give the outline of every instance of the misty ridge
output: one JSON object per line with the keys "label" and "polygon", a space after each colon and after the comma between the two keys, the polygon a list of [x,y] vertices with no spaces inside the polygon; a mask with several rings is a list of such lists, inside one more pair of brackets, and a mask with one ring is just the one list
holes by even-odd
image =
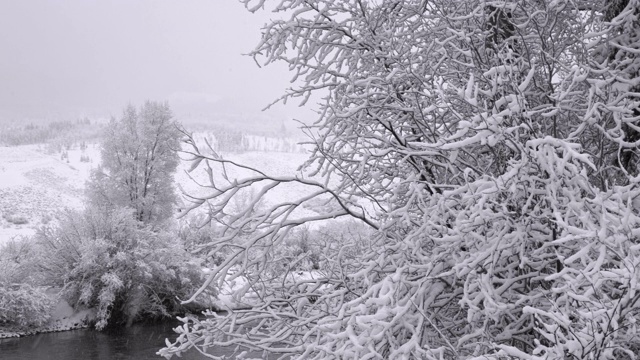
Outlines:
{"label": "misty ridge", "polygon": [[40,1],[39,8],[22,3],[0,5],[0,29],[20,33],[15,37],[0,36],[0,47],[9,53],[0,66],[0,155],[0,359],[160,358],[213,359],[638,359],[640,347],[640,0],[570,1],[483,1],[241,0],[216,4],[202,0],[90,3],[72,0],[62,3]]}

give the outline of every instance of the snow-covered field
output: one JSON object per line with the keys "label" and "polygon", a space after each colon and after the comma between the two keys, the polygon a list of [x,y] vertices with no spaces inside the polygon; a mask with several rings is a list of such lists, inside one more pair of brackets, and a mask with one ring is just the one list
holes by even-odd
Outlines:
{"label": "snow-covered field", "polygon": [[[68,208],[78,209],[82,207],[85,183],[89,178],[91,170],[99,164],[99,144],[89,144],[88,149],[82,150],[76,147],[68,151],[68,159],[62,159],[60,153],[47,154],[45,145],[29,145],[13,147],[0,147],[0,245],[12,239],[32,235],[38,227],[48,223],[54,219],[56,212]],[[296,175],[296,168],[306,160],[307,155],[303,153],[265,152],[248,152],[237,154],[227,154],[223,156],[239,163],[255,167],[268,174],[277,176]],[[194,194],[204,194],[208,192],[194,183],[185,172],[190,166],[190,162],[182,162],[176,174],[176,181],[186,192]],[[268,203],[274,203],[300,195],[309,190],[302,186],[290,185],[276,190],[269,196]],[[245,177],[250,173],[231,170],[228,174],[232,177]],[[207,176],[198,169],[190,175],[197,179],[204,180]],[[222,173],[217,173],[213,175],[216,181],[223,181]],[[89,162],[81,162],[81,156],[88,157]]]}
{"label": "snow-covered field", "polygon": [[[97,145],[90,145],[86,150],[74,149],[68,150],[68,159],[62,159],[60,153],[47,154],[43,145],[26,145],[13,147],[0,147],[0,244],[22,235],[27,236],[33,234],[36,228],[51,221],[54,217],[56,212],[65,208],[81,208],[85,181],[88,179],[91,169],[99,163],[99,153]],[[81,162],[81,156],[89,157],[90,162]]]}

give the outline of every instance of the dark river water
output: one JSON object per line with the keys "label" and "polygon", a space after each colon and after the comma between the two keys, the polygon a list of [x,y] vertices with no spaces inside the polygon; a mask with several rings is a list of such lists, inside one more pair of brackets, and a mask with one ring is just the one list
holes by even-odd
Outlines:
{"label": "dark river water", "polygon": [[[176,321],[167,323],[144,325],[134,325],[117,332],[104,333],[86,329],[34,335],[20,338],[0,339],[0,360],[90,360],[94,359],[107,360],[133,359],[140,360],[150,359],[161,360],[165,358],[155,354],[159,349],[165,346],[165,337],[173,341],[177,336],[172,329],[181,323]],[[182,359],[191,360],[208,358],[194,350],[192,350],[179,358],[175,356],[171,359]],[[209,350],[212,355],[227,355],[230,360],[234,358],[233,349],[224,348]]]}

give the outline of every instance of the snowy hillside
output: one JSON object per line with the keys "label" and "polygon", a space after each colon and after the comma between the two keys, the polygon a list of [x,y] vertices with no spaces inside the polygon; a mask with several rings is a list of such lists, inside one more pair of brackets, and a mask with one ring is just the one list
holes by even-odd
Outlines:
{"label": "snowy hillside", "polygon": [[[92,145],[83,151],[78,148],[67,151],[68,157],[63,159],[60,153],[48,154],[41,145],[26,145],[13,147],[0,147],[0,244],[20,235],[30,235],[35,232],[35,228],[52,220],[56,212],[65,208],[81,208],[84,184],[90,173],[91,168],[97,165],[100,157],[96,145]],[[81,161],[81,156],[88,162]]]}

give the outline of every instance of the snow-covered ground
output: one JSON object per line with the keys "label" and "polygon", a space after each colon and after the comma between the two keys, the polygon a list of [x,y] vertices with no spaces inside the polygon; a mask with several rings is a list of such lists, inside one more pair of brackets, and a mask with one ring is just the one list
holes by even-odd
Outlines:
{"label": "snow-covered ground", "polygon": [[[0,147],[0,246],[12,239],[32,235],[38,227],[53,220],[56,212],[65,208],[82,208],[85,184],[89,178],[91,170],[100,163],[99,144],[90,144],[84,151],[76,147],[68,151],[68,160],[62,158],[60,153],[47,154],[45,145],[30,145],[11,147]],[[307,158],[307,154],[301,153],[266,152],[248,152],[237,154],[226,154],[225,157],[240,163],[255,167],[271,175],[281,176],[296,175],[296,170]],[[291,184],[277,189],[267,197],[270,204],[297,197],[309,191],[307,187]],[[190,162],[182,162],[176,174],[176,182],[186,191],[191,194],[204,194],[207,190],[201,188],[193,182],[185,172],[190,166]],[[249,173],[232,170],[228,171],[231,177],[246,177]],[[206,178],[206,174],[196,169],[191,175],[201,181]],[[222,174],[218,172],[214,174],[216,181],[223,181]],[[82,155],[91,161],[81,161]]]}
{"label": "snow-covered ground", "polygon": [[[93,144],[83,151],[78,148],[68,150],[68,160],[61,157],[61,153],[48,154],[43,145],[30,145],[11,147],[0,147],[0,245],[21,235],[27,236],[33,234],[36,228],[51,221],[57,211],[66,208],[79,208],[82,204],[84,185],[89,176],[91,169],[99,163],[99,153],[97,145]],[[81,155],[91,160],[87,162],[81,162]]]}

